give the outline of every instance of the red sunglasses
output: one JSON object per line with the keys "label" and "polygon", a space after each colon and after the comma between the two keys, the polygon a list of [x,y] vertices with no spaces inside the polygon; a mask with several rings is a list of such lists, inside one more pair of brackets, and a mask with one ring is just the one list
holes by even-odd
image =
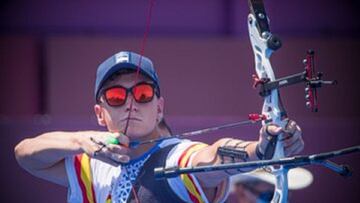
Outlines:
{"label": "red sunglasses", "polygon": [[129,88],[126,88],[122,86],[113,86],[108,88],[103,91],[103,93],[105,100],[109,106],[118,107],[124,105],[126,101],[129,92],[131,92],[135,101],[139,103],[146,103],[152,101],[153,98],[155,93],[155,85],[151,83],[141,82]]}

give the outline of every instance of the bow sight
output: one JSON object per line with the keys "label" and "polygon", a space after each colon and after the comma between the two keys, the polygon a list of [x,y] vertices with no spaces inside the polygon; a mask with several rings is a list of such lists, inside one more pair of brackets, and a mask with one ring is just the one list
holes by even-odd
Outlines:
{"label": "bow sight", "polygon": [[310,109],[313,113],[318,111],[317,93],[317,89],[325,85],[336,85],[338,81],[334,80],[326,81],[322,79],[323,73],[318,71],[315,75],[314,51],[310,49],[307,51],[306,58],[302,61],[305,66],[305,71],[299,73],[284,77],[271,81],[267,78],[260,79],[255,75],[252,76],[254,80],[253,88],[259,87],[259,95],[263,97],[270,95],[272,90],[304,82],[305,84],[305,93],[306,107]]}

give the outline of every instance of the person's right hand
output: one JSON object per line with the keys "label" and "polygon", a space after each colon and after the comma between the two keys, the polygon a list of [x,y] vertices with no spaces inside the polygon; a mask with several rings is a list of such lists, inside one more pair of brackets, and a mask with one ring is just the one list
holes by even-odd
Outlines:
{"label": "person's right hand", "polygon": [[[87,154],[88,156],[105,162],[116,166],[120,163],[127,163],[130,159],[129,154],[128,156],[129,150],[128,146],[129,144],[129,138],[121,133],[116,133],[97,131],[87,131],[83,132],[79,132],[79,144],[83,152]],[[114,137],[120,144],[113,144],[109,143],[109,140],[113,139]]]}

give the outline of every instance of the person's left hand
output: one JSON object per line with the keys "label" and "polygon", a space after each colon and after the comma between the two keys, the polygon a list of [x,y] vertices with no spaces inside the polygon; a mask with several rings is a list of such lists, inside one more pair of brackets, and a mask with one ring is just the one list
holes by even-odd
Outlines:
{"label": "person's left hand", "polygon": [[283,143],[285,156],[289,156],[294,155],[299,153],[303,150],[304,146],[304,142],[302,138],[302,132],[300,128],[296,123],[295,121],[289,120],[288,124],[286,125],[285,129],[273,124],[270,124],[262,127],[260,131],[259,146],[259,151],[263,154],[264,154],[266,147],[269,143],[269,136],[276,136],[280,134],[284,135],[278,139]]}

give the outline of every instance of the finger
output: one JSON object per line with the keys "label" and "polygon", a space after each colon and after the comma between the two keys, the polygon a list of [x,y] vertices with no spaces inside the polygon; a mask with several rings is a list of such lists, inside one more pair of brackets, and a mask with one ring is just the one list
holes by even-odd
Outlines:
{"label": "finger", "polygon": [[118,132],[117,133],[113,133],[113,136],[119,141],[120,145],[122,145],[128,147],[129,145],[130,140],[129,139],[125,134]]}
{"label": "finger", "polygon": [[88,142],[83,143],[85,147],[84,148],[86,149],[86,153],[92,157],[94,157],[98,156],[101,152],[101,151],[105,146],[106,145],[101,145],[93,140],[90,143]]}
{"label": "finger", "polygon": [[105,147],[105,149],[104,147],[102,151],[101,149],[102,154],[109,159],[110,159],[116,162],[125,163],[129,162],[130,158],[128,155],[114,153],[110,151],[108,147]]}
{"label": "finger", "polygon": [[296,140],[294,139],[298,139],[302,137],[302,132],[299,126],[296,126],[296,129],[294,133],[293,134],[289,134],[290,138]]}
{"label": "finger", "polygon": [[271,125],[267,125],[265,128],[265,131],[266,135],[273,136],[281,134],[283,132],[282,128],[276,125],[272,124],[269,124]]}
{"label": "finger", "polygon": [[289,131],[287,131],[287,133],[292,134],[300,133],[301,136],[302,132],[301,128],[297,125],[294,126],[293,125]]}
{"label": "finger", "polygon": [[288,156],[293,155],[300,152],[300,150],[301,152],[303,148],[303,144],[302,140],[299,140],[293,144],[289,147],[284,148],[285,155]]}
{"label": "finger", "polygon": [[90,141],[91,141],[93,145],[99,146],[102,147],[100,146],[105,146],[105,143],[100,140],[96,139],[92,137],[90,137]]}
{"label": "finger", "polygon": [[111,157],[110,158],[116,162],[121,163],[128,163],[130,161],[130,157],[127,155],[118,155],[120,154],[111,153]]}
{"label": "finger", "polygon": [[284,134],[284,137],[280,140],[283,141],[288,142],[285,144],[293,143],[293,141],[299,138],[300,136],[301,138],[302,132],[299,126],[296,125],[294,129],[296,130],[292,133],[288,132]]}
{"label": "finger", "polygon": [[128,154],[129,152],[129,148],[118,145],[112,144],[108,144],[110,145],[107,145],[108,150],[113,153],[122,154]]}
{"label": "finger", "polygon": [[297,148],[299,149],[294,150],[294,154],[299,154],[302,150],[303,152],[304,146],[305,145],[303,140],[301,140],[301,147]]}
{"label": "finger", "polygon": [[287,134],[283,134],[282,138],[279,140],[282,141],[285,143],[286,142],[291,142],[288,140],[292,140],[293,138],[293,134],[285,133]]}
{"label": "finger", "polygon": [[[100,160],[109,164],[113,166],[118,166],[120,162],[124,163],[129,162],[125,159],[120,157],[116,157],[115,154],[110,152],[111,151],[106,148],[108,147],[103,146],[102,147],[96,150],[93,154],[93,158]],[[112,155],[113,154],[115,155]]]}
{"label": "finger", "polygon": [[296,132],[295,133],[299,132],[301,137],[302,134],[302,131],[300,127],[300,126],[297,125],[296,128]]}
{"label": "finger", "polygon": [[297,147],[293,146],[295,147],[290,151],[288,152],[288,156],[292,156],[298,154],[303,150],[304,146],[304,145],[300,143],[295,146]]}
{"label": "finger", "polygon": [[286,147],[290,147],[300,140],[301,138],[300,134],[298,133],[297,133],[293,135],[289,135],[288,138],[282,140],[283,146]]}
{"label": "finger", "polygon": [[297,129],[297,125],[295,121],[291,120],[290,119],[287,125],[286,124],[284,131],[291,134],[294,134]]}
{"label": "finger", "polygon": [[296,126],[296,130],[293,134],[293,137],[296,138],[301,138],[302,136],[302,132],[299,126]]}
{"label": "finger", "polygon": [[301,152],[304,148],[304,143],[305,145],[304,141],[301,136],[300,136],[298,141],[300,145],[301,146],[296,149],[294,149],[293,154],[297,154]]}

